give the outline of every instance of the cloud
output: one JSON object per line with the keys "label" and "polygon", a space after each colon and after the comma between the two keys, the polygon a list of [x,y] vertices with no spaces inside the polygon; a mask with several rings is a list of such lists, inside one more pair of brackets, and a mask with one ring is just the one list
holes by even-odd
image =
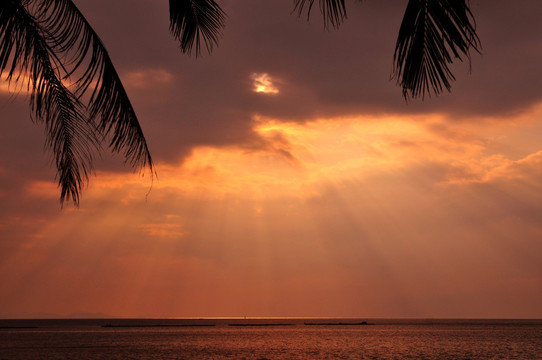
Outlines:
{"label": "cloud", "polygon": [[[365,2],[349,7],[349,20],[337,31],[325,31],[316,17],[308,23],[291,15],[291,1],[261,2],[246,0],[224,4],[229,17],[220,45],[212,55],[196,59],[183,56],[167,31],[167,5],[148,1],[93,1],[78,3],[105,42],[132,99],[156,162],[158,175],[153,181],[130,172],[117,158],[101,160],[77,211],[68,207],[60,212],[54,174],[43,154],[43,129],[30,123],[27,102],[1,93],[3,117],[0,127],[0,240],[0,307],[14,313],[33,312],[68,313],[82,308],[122,316],[213,316],[227,314],[366,316],[540,316],[539,261],[542,215],[540,96],[538,1],[528,1],[519,8],[507,0],[472,4],[483,44],[484,56],[473,54],[472,75],[465,63],[453,68],[457,78],[451,94],[406,104],[389,76],[394,43],[405,5],[400,2]],[[254,93],[252,74],[269,74],[261,84],[279,89],[276,97]]]}
{"label": "cloud", "polygon": [[[349,17],[339,30],[324,31],[320,20],[315,14],[309,23],[291,14],[292,4],[286,0],[264,3],[244,1],[224,5],[228,15],[227,25],[218,48],[210,55],[195,59],[181,54],[175,41],[164,28],[168,7],[147,1],[119,2],[108,12],[104,12],[104,2],[83,2],[79,5],[103,39],[128,89],[155,159],[174,163],[180,158],[187,157],[194,146],[231,146],[258,141],[258,135],[251,130],[254,114],[280,121],[310,121],[315,118],[349,117],[361,115],[402,114],[441,114],[447,116],[451,123],[463,121],[475,122],[484,117],[505,117],[522,111],[541,99],[537,67],[542,56],[537,49],[539,22],[531,17],[540,3],[532,0],[520,9],[505,1],[472,4],[483,45],[483,55],[473,54],[472,74],[467,64],[457,64],[453,70],[457,78],[451,94],[406,104],[401,95],[401,91],[390,78],[394,44],[405,5],[400,3],[365,2],[348,7]],[[259,96],[252,91],[253,84],[249,74],[265,74],[279,80],[280,96]],[[118,13],[130,8],[130,15],[122,18],[123,28],[131,30],[129,38],[115,30],[119,25]],[[524,20],[514,22],[514,32],[502,31],[502,25],[510,15]],[[518,60],[520,53],[522,66],[513,66]],[[171,82],[163,83],[171,75]]]}
{"label": "cloud", "polygon": [[176,239],[181,237],[185,234],[181,229],[180,225],[175,223],[151,223],[147,224],[141,225],[141,228],[150,236],[154,238],[159,237],[164,237]]}
{"label": "cloud", "polygon": [[275,95],[279,93],[279,89],[275,86],[274,81],[267,73],[254,73],[250,75],[253,82],[253,92],[259,93]]}
{"label": "cloud", "polygon": [[123,76],[123,83],[129,88],[152,90],[166,85],[171,83],[174,79],[173,75],[169,72],[163,69],[142,69],[129,72]]}
{"label": "cloud", "polygon": [[0,79],[0,93],[11,94],[15,93],[14,92],[12,87],[6,80],[2,79]]}

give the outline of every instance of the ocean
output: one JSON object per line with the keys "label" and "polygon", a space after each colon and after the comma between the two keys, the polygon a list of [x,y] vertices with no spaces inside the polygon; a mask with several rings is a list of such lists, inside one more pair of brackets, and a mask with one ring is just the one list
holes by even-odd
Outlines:
{"label": "ocean", "polygon": [[0,360],[29,359],[80,359],[147,359],[151,360],[174,359],[387,359],[426,359],[459,360],[518,359],[525,360],[542,359],[542,320],[494,320],[386,319],[277,319],[252,318],[248,319],[140,319],[0,320]]}

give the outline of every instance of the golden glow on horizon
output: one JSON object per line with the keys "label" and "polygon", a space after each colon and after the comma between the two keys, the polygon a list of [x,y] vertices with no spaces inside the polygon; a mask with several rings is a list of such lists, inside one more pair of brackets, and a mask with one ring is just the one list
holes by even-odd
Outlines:
{"label": "golden glow on horizon", "polygon": [[279,89],[275,86],[274,81],[267,73],[254,73],[250,75],[253,82],[253,91],[257,93],[269,94],[274,95],[279,93]]}

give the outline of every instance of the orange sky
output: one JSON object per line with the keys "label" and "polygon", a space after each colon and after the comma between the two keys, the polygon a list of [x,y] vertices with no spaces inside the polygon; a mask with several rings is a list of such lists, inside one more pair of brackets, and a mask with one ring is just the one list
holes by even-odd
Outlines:
{"label": "orange sky", "polygon": [[[214,54],[196,60],[181,55],[167,33],[167,8],[146,0],[117,2],[104,14],[105,1],[78,0],[78,4],[107,44],[138,113],[156,163],[157,179],[137,175],[105,152],[77,209],[59,207],[54,171],[43,154],[42,129],[30,122],[23,93],[15,101],[4,86],[0,86],[0,107],[3,111],[0,141],[0,317],[104,315],[124,317],[276,316],[401,317],[542,317],[542,270],[538,258],[542,250],[542,84],[539,20],[501,0],[490,6],[472,1],[483,46],[483,56],[474,56],[471,76],[465,63],[456,69],[458,79],[451,94],[405,104],[393,82],[388,81],[395,34],[404,4],[366,2],[350,7],[348,22],[336,32],[324,32],[316,17],[309,25],[290,15],[290,2],[266,4],[246,0],[224,5],[230,17],[220,47]],[[509,29],[517,38],[501,36],[502,19],[514,11]],[[131,16],[118,18],[116,8],[130,5]],[[377,40],[367,32],[376,24],[383,29]],[[125,27],[133,28],[139,43],[126,38]],[[389,13],[382,24],[373,19]],[[146,17],[142,30],[135,26]],[[291,36],[273,32],[277,27]]]}

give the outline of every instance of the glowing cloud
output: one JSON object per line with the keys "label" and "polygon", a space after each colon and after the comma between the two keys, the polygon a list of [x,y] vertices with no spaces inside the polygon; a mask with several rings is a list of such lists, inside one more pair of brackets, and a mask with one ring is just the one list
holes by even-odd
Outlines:
{"label": "glowing cloud", "polygon": [[9,83],[3,79],[0,79],[0,93],[11,93]]}
{"label": "glowing cloud", "polygon": [[[241,196],[252,201],[258,201],[284,196],[299,199],[307,199],[320,193],[327,184],[339,184],[345,181],[365,181],[377,177],[397,176],[421,169],[434,172],[432,176],[420,174],[439,186],[454,186],[490,182],[500,178],[520,178],[522,170],[539,161],[540,153],[536,151],[527,151],[519,157],[502,150],[507,147],[504,140],[493,140],[499,136],[484,130],[484,125],[462,125],[461,131],[457,131],[442,117],[435,115],[416,116],[390,116],[381,117],[359,116],[337,119],[316,119],[305,123],[285,122],[256,116],[254,120],[254,131],[260,136],[261,142],[258,147],[245,147],[241,146],[221,147],[204,146],[195,148],[191,156],[181,164],[156,164],[160,179],[154,183],[151,198],[161,197],[161,191],[181,192],[186,195],[215,200],[230,196]],[[100,174],[91,184],[90,194],[97,196],[114,197],[125,203],[142,201],[142,194],[147,194],[149,183],[144,179],[138,179],[131,174]],[[35,196],[56,195],[54,184],[34,183],[28,192]],[[500,133],[510,132],[509,125],[503,124]]]}
{"label": "glowing cloud", "polygon": [[[12,95],[16,95],[21,94],[21,95],[30,94],[33,86],[31,81],[30,74],[22,72],[18,73],[16,72],[11,79],[8,79],[7,75],[3,74],[0,77],[0,94],[3,93]],[[61,81],[63,85],[67,87],[71,91],[76,91],[77,87],[77,83],[70,78],[62,78]],[[96,86],[96,81],[90,82],[89,88],[92,89]]]}
{"label": "glowing cloud", "polygon": [[21,75],[22,76],[19,78],[17,78],[17,74],[15,74],[10,82],[5,74],[0,75],[0,93],[10,94],[11,95],[21,93],[29,93],[28,85],[28,77]]}
{"label": "glowing cloud", "polygon": [[253,82],[253,91],[257,93],[270,94],[274,95],[279,93],[279,89],[275,85],[271,77],[266,73],[254,73],[250,75]]}
{"label": "glowing cloud", "polygon": [[126,74],[123,78],[124,84],[129,87],[140,89],[144,89],[155,88],[170,83],[173,79],[173,75],[167,71],[162,69],[142,69],[130,72]]}
{"label": "glowing cloud", "polygon": [[[522,153],[510,153],[507,141],[526,132],[536,133],[529,122],[455,124],[438,115],[400,116],[384,115],[312,120],[302,123],[259,117],[254,118],[254,131],[260,136],[258,146],[198,147],[183,163],[157,163],[158,177],[148,198],[149,181],[131,174],[101,173],[91,182],[81,209],[59,213],[51,211],[32,218],[9,214],[0,225],[3,232],[20,234],[0,256],[4,257],[0,294],[0,308],[10,308],[12,312],[67,311],[58,294],[68,298],[72,304],[119,316],[214,316],[218,314],[313,315],[354,316],[367,312],[381,316],[402,314],[425,315],[428,311],[451,316],[479,314],[470,309],[508,292],[511,286],[517,294],[510,315],[527,299],[534,299],[522,307],[539,311],[540,291],[532,292],[541,277],[536,256],[513,256],[518,253],[535,254],[540,253],[540,190],[542,154],[535,140],[522,142]],[[33,182],[24,189],[30,200],[50,202],[59,195],[55,183]],[[87,282],[95,282],[114,298],[98,298]],[[502,277],[501,268],[515,269],[510,276]],[[7,295],[20,292],[27,303]],[[483,314],[499,313],[496,307]],[[531,113],[536,120],[540,112]]]}

